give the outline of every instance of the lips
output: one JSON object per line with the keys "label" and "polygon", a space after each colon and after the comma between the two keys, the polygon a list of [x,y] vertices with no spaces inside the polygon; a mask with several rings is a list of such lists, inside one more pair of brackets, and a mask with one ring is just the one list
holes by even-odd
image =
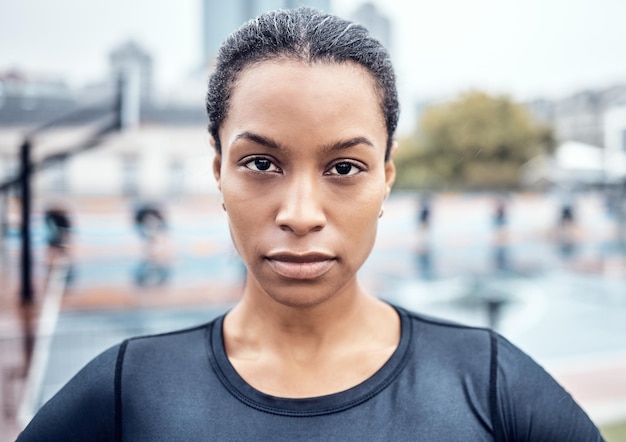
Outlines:
{"label": "lips", "polygon": [[305,280],[310,280],[318,278],[322,276],[329,271],[334,264],[336,260],[333,256],[323,253],[314,252],[299,254],[283,252],[269,254],[265,259],[274,272],[283,277],[288,279]]}

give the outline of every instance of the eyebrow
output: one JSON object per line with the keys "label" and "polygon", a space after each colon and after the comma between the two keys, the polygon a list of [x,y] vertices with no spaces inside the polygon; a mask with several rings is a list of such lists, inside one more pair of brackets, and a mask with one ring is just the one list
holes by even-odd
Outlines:
{"label": "eyebrow", "polygon": [[368,139],[364,137],[359,136],[345,140],[343,140],[322,146],[321,151],[324,152],[329,152],[335,150],[341,150],[350,148],[359,145],[363,144],[373,148],[375,148],[375,144]]}
{"label": "eyebrow", "polygon": [[270,138],[257,134],[250,132],[246,131],[241,133],[236,136],[234,142],[241,140],[245,140],[267,147],[275,149],[281,149],[286,150],[285,146],[278,142]]}
{"label": "eyebrow", "polygon": [[[375,147],[374,143],[365,137],[359,136],[352,138],[330,143],[322,146],[320,150],[325,153],[336,150],[341,150],[346,149],[363,144],[373,148]],[[244,131],[236,136],[234,141],[245,140],[273,149],[289,150],[284,145],[268,137],[253,133],[248,131]]]}

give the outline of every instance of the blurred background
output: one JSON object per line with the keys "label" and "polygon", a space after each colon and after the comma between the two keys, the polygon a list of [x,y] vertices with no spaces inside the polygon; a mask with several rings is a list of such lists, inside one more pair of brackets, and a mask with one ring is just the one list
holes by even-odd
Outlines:
{"label": "blurred background", "polygon": [[386,205],[375,250],[360,274],[366,286],[379,296],[410,309],[475,325],[493,327],[534,357],[573,394],[610,441],[626,441],[626,56],[625,4],[621,0],[479,1],[445,0],[434,2],[334,0],[204,0],[158,1],[0,0],[0,440],[13,440],[35,411],[93,356],[130,335],[159,332],[206,322],[236,302],[246,271],[232,247],[211,171],[212,151],[208,141],[204,103],[206,83],[220,43],[236,26],[266,10],[310,5],[362,23],[389,48],[397,69],[402,116],[398,132],[398,183]]}

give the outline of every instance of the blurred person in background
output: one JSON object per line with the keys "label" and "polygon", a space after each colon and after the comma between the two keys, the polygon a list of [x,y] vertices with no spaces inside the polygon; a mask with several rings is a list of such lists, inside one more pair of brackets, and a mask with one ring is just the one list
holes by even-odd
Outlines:
{"label": "blurred person in background", "polygon": [[564,187],[559,189],[558,198],[559,196],[559,209],[556,236],[557,247],[562,258],[566,260],[572,258],[575,254],[577,246],[576,229],[577,222],[576,211],[576,196],[573,189]]}
{"label": "blurred person in background", "polygon": [[431,218],[432,196],[428,194],[423,194],[420,198],[419,203],[418,222],[421,229],[425,231],[429,229]]}
{"label": "blurred person in background", "polygon": [[96,357],[41,409],[18,440],[285,440],[429,440],[554,440],[585,441],[602,440],[596,428],[575,402],[542,368],[496,332],[429,318],[392,305],[370,294],[358,281],[357,273],[374,245],[379,219],[395,177],[394,155],[398,105],[393,68],[387,51],[361,26],[310,8],[269,12],[246,24],[225,40],[209,83],[207,102],[210,132],[216,152],[213,168],[228,219],[232,240],[248,269],[241,299],[230,311],[205,325],[172,333],[129,339]]}
{"label": "blurred person in background", "polygon": [[507,228],[508,220],[508,203],[506,195],[496,195],[495,200],[492,217],[493,223],[493,240],[492,238],[496,266],[494,267],[499,271],[504,270],[508,267],[508,263],[506,245],[508,237],[508,232]]}
{"label": "blurred person in background", "polygon": [[559,194],[560,204],[558,225],[560,230],[563,234],[572,235],[571,231],[576,222],[575,211],[575,201],[576,197],[573,189],[567,189],[561,189]]}
{"label": "blurred person in background", "polygon": [[46,229],[46,235],[48,246],[56,251],[60,254],[65,254],[69,245],[72,226],[69,213],[66,208],[58,205],[52,205],[47,208],[44,213],[44,221]]}
{"label": "blurred person in background", "polygon": [[155,252],[159,242],[167,228],[165,217],[162,210],[158,205],[151,203],[138,204],[134,212],[134,221],[135,227],[140,236],[145,243],[145,255],[150,258]]}
{"label": "blurred person in background", "polygon": [[143,242],[144,249],[142,258],[133,273],[134,280],[137,286],[142,287],[152,287],[164,285],[168,280],[170,276],[170,266],[169,245],[167,239],[167,223],[163,208],[159,204],[146,202],[137,205],[134,211],[134,224]]}
{"label": "blurred person in background", "polygon": [[61,266],[65,266],[67,271],[66,276],[69,283],[73,275],[71,251],[71,236],[73,227],[69,210],[66,204],[56,202],[48,205],[44,211],[43,218],[47,245],[46,262],[47,272],[46,270],[45,287],[49,284],[51,275],[55,268]]}
{"label": "blurred person in background", "polygon": [[505,196],[501,195],[496,198],[493,220],[493,224],[496,230],[500,231],[504,229],[507,223],[507,201]]}

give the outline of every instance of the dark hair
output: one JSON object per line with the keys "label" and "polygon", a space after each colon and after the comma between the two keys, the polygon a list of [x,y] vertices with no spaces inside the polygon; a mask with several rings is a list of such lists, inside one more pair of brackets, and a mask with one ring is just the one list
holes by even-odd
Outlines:
{"label": "dark hair", "polygon": [[267,12],[244,24],[226,39],[219,51],[215,70],[210,77],[206,103],[209,121],[209,132],[214,137],[216,151],[221,154],[221,145],[218,132],[220,127],[227,115],[232,89],[240,73],[248,66],[269,60],[282,58],[298,60],[308,63],[321,62],[341,63],[352,62],[364,67],[372,76],[379,96],[388,136],[385,159],[389,158],[391,146],[399,115],[399,107],[394,72],[388,52],[363,26],[310,8],[303,7],[296,9]]}

